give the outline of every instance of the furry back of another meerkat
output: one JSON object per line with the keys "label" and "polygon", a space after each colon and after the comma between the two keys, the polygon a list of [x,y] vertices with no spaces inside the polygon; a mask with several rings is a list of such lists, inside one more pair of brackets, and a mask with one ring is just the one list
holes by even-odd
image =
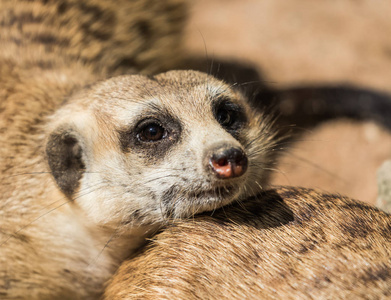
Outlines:
{"label": "furry back of another meerkat", "polygon": [[157,235],[143,251],[122,265],[105,292],[106,299],[376,299],[388,299],[391,295],[391,216],[375,208],[342,196],[322,193],[302,188],[278,188],[259,195],[245,202],[226,207],[211,214],[207,213],[190,220],[176,222]]}

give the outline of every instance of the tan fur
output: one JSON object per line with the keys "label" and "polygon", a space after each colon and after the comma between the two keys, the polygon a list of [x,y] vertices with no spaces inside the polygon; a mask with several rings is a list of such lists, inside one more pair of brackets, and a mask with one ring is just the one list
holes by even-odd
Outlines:
{"label": "tan fur", "polygon": [[[6,299],[95,299],[102,293],[103,285],[124,258],[142,245],[148,237],[169,220],[188,217],[201,212],[216,209],[237,199],[245,198],[258,193],[265,185],[275,151],[274,132],[268,119],[254,114],[242,95],[227,85],[206,74],[189,71],[173,71],[154,76],[127,75],[106,79],[112,75],[132,70],[145,73],[163,69],[176,62],[184,12],[183,1],[121,1],[117,3],[101,1],[70,1],[0,2],[1,47],[0,56],[0,142],[0,215],[0,297]],[[209,159],[221,149],[235,149],[247,157],[247,171],[239,177],[224,179],[216,177]],[[164,136],[157,142],[143,140],[146,121],[164,129]],[[223,126],[217,115],[220,109],[228,114],[228,124],[233,120],[232,127]]]}
{"label": "tan fur", "polygon": [[110,1],[89,0],[83,1],[12,1],[2,0],[0,4],[0,205],[0,299],[94,299],[102,292],[102,284],[114,270],[119,259],[125,255],[120,250],[137,247],[145,233],[145,229],[134,229],[133,245],[123,245],[121,241],[114,242],[101,254],[113,232],[104,228],[97,229],[80,211],[56,186],[45,161],[46,117],[55,111],[67,97],[85,86],[114,74],[129,72],[151,73],[172,67],[180,57],[181,32],[186,16],[184,0],[157,1],[116,1],[115,5]]}
{"label": "tan fur", "polygon": [[123,264],[106,290],[106,299],[387,299],[391,296],[390,286],[391,282],[391,216],[370,206],[338,195],[324,194],[312,190],[300,188],[280,188],[275,190],[270,190],[245,202],[225,207],[211,214],[207,213],[192,219],[176,222],[165,229],[139,254]]}

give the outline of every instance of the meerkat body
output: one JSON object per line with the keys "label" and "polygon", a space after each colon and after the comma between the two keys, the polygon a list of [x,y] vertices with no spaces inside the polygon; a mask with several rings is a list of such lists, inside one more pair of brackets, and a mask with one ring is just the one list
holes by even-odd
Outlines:
{"label": "meerkat body", "polygon": [[244,202],[222,208],[212,213],[206,213],[190,220],[177,221],[166,228],[140,253],[122,265],[106,290],[106,299],[388,299],[391,295],[391,216],[377,209],[342,196],[321,193],[304,188],[281,188],[270,190]]}
{"label": "meerkat body", "polygon": [[152,77],[137,75],[106,78],[131,70],[143,73],[149,73],[170,67],[178,56],[178,44],[185,14],[182,1],[122,1],[118,3],[99,1],[0,1],[0,144],[0,298],[5,299],[96,299],[102,293],[104,284],[123,259],[144,243],[145,237],[150,235],[169,219],[187,217],[199,212],[215,209],[230,202],[259,192],[265,181],[268,166],[273,153],[274,133],[266,121],[254,115],[242,95],[227,85],[205,74],[194,72],[171,72]]}

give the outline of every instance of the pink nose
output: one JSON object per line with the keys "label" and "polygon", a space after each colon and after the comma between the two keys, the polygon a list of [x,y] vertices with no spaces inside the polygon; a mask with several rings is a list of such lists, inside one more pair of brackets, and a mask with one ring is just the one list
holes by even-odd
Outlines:
{"label": "pink nose", "polygon": [[246,172],[248,163],[247,157],[244,152],[240,149],[234,148],[230,148],[221,152],[213,154],[209,162],[212,169],[218,178],[225,179],[237,177],[242,176]]}

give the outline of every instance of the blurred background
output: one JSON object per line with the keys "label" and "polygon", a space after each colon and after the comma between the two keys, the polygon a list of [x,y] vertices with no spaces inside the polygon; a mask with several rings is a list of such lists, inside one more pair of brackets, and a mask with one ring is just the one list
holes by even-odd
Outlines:
{"label": "blurred background", "polygon": [[[192,0],[190,20],[186,30],[185,47],[188,54],[215,61],[231,61],[250,66],[259,76],[260,89],[273,90],[264,95],[260,94],[256,101],[267,101],[275,99],[282,101],[279,107],[290,118],[288,123],[295,124],[295,133],[300,133],[291,144],[283,146],[286,152],[277,164],[273,184],[281,185],[297,185],[317,188],[328,192],[339,193],[374,204],[377,197],[377,186],[376,173],[381,164],[391,156],[390,113],[387,104],[391,90],[391,1],[367,0],[295,1],[273,0]],[[314,122],[309,125],[300,123],[308,117],[301,115],[307,109],[310,114],[319,113],[337,116],[322,122]],[[309,105],[293,107],[286,100],[291,98],[296,101],[311,100]],[[364,118],[350,119],[344,118],[346,109],[353,114],[364,114]],[[336,103],[348,106],[338,112],[334,108]],[[244,76],[242,82],[254,78]]]}

